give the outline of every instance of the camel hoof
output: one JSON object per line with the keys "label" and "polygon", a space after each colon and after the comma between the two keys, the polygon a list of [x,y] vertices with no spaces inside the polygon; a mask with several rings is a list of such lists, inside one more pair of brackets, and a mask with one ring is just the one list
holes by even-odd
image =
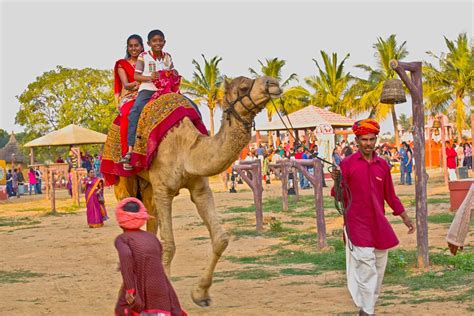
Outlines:
{"label": "camel hoof", "polygon": [[203,307],[207,307],[211,305],[211,299],[205,299],[198,301],[194,301],[198,306]]}
{"label": "camel hoof", "polygon": [[212,301],[210,297],[204,297],[200,298],[196,297],[196,295],[194,291],[191,293],[191,297],[194,303],[199,306],[202,307],[206,307],[210,306]]}

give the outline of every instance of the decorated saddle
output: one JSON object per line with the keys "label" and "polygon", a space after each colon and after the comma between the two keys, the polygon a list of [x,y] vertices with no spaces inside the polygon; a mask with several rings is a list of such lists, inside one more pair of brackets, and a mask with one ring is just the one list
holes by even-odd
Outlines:
{"label": "decorated saddle", "polygon": [[128,171],[123,169],[123,164],[117,163],[121,158],[120,127],[120,115],[116,118],[109,129],[104,149],[101,166],[101,170],[108,186],[115,184],[120,176],[126,177],[134,175],[145,169],[149,168],[156,154],[159,144],[163,138],[171,128],[177,125],[186,117],[190,119],[196,127],[203,135],[207,135],[207,131],[196,105],[186,97],[180,94],[174,93],[167,93],[148,103],[144,108],[142,112],[138,123],[136,140],[131,159],[131,164],[135,169]]}

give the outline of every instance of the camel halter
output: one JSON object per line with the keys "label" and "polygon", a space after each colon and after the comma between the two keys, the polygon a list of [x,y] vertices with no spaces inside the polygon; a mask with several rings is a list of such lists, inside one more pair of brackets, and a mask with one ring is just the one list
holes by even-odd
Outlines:
{"label": "camel halter", "polygon": [[[246,94],[240,96],[240,89],[238,92],[238,96],[233,102],[229,102],[226,96],[225,100],[229,107],[223,111],[227,114],[227,119],[229,122],[229,127],[231,124],[231,115],[233,115],[238,121],[242,123],[245,129],[255,128],[255,122],[252,118],[250,122],[243,119],[240,115],[235,109],[235,105],[239,102],[244,109],[252,116],[255,117],[259,108],[257,104],[253,100],[250,95],[254,85],[256,79],[253,79],[250,88]],[[249,108],[241,101],[245,98],[248,98],[254,107],[254,109]],[[268,88],[266,85],[266,89]]]}

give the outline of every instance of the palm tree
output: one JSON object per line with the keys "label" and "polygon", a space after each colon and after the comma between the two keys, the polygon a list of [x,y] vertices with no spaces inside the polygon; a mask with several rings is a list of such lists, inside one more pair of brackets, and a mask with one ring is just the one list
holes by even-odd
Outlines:
{"label": "palm tree", "polygon": [[423,71],[425,78],[425,85],[424,89],[425,99],[425,104],[433,113],[442,112],[450,112],[455,115],[456,127],[459,136],[466,123],[466,116],[464,99],[469,97],[472,106],[474,66],[474,53],[473,46],[468,43],[466,33],[460,33],[455,43],[444,36],[448,49],[448,53],[442,53],[439,57],[429,51],[428,54],[438,60],[439,64],[439,70],[430,63],[425,62]]}
{"label": "palm tree", "polygon": [[315,105],[321,107],[329,107],[330,111],[344,115],[351,109],[352,100],[352,96],[349,92],[349,84],[353,77],[348,73],[344,72],[344,63],[350,56],[348,53],[338,65],[338,58],[337,53],[332,53],[332,58],[324,51],[320,51],[323,60],[324,68],[320,66],[316,59],[313,59],[318,69],[319,74],[305,78],[305,82],[316,91],[311,96],[311,102]]}
{"label": "palm tree", "polygon": [[397,117],[394,105],[380,103],[380,98],[382,91],[383,85],[387,79],[391,79],[395,78],[396,74],[389,64],[391,59],[400,60],[406,57],[409,54],[405,47],[406,41],[397,46],[396,35],[392,34],[385,40],[379,37],[373,47],[376,50],[377,68],[375,69],[367,65],[361,64],[355,66],[369,73],[368,79],[357,78],[355,83],[351,90],[352,94],[358,96],[355,100],[354,104],[356,113],[370,111],[370,116],[382,120],[386,118],[391,111],[395,137],[395,142],[397,146],[399,145],[398,124]]}
{"label": "palm tree", "polygon": [[224,80],[220,73],[218,66],[219,62],[222,61],[222,57],[215,56],[209,60],[202,54],[204,61],[203,69],[201,66],[194,58],[192,62],[195,67],[192,81],[185,80],[184,78],[181,84],[182,89],[194,97],[193,101],[199,104],[205,104],[208,106],[210,113],[210,128],[211,136],[214,136],[214,111],[217,106],[221,106],[223,98],[224,92],[223,84]]}
{"label": "palm tree", "polygon": [[406,131],[410,131],[412,127],[413,123],[413,118],[411,117],[409,117],[405,114],[403,113],[399,115],[398,121],[401,127]]}
{"label": "palm tree", "polygon": [[[281,60],[276,57],[272,59],[265,59],[265,63],[259,60],[258,61],[261,67],[259,74],[255,69],[249,67],[249,71],[254,77],[263,76],[269,76],[274,78],[280,81],[280,87],[285,88],[291,81],[295,80],[298,81],[296,73],[292,73],[289,77],[282,82],[282,68],[285,66],[286,62],[285,60]],[[284,101],[283,106],[282,105],[281,100],[278,100],[273,102],[274,104],[270,101],[267,103],[266,108],[268,121],[271,122],[273,116],[277,110],[283,113],[286,109],[287,101]],[[284,100],[288,100],[289,101],[288,105],[292,104],[294,109],[296,101],[299,96],[297,94],[300,90],[301,87],[294,87],[289,89],[288,89],[283,93],[282,98]],[[277,109],[274,109],[276,105]]]}

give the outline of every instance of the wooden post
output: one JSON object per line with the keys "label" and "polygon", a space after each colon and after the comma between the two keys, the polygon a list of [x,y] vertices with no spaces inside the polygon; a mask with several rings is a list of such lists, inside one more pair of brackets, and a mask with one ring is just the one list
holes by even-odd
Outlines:
{"label": "wooden post", "polygon": [[471,116],[471,142],[474,143],[474,113],[472,113]]}
{"label": "wooden post", "polygon": [[440,165],[442,166],[443,173],[445,186],[448,186],[448,172],[447,167],[446,146],[446,136],[445,131],[446,133],[444,122],[444,115],[442,114],[438,114],[438,119],[440,120],[441,124],[441,160],[442,160]]}
{"label": "wooden post", "polygon": [[50,169],[51,188],[50,193],[51,191],[51,212],[54,214],[56,214],[55,195],[55,171],[53,168],[51,171]]}
{"label": "wooden post", "polygon": [[256,131],[256,144],[257,148],[259,147],[261,140],[261,138],[260,131]]}
{"label": "wooden post", "polygon": [[[417,247],[418,267],[427,269],[429,265],[427,211],[427,178],[425,162],[424,111],[422,81],[422,62],[411,62],[407,63],[390,60],[390,67],[395,70],[401,79],[409,89],[412,100],[412,106],[414,133],[414,150],[415,168],[416,218],[417,242]],[[411,79],[407,76],[406,71],[410,71]]]}
{"label": "wooden post", "polygon": [[[261,169],[261,164],[259,159],[252,161],[240,161],[239,165],[235,165],[233,168],[249,186],[252,189],[254,198],[254,204],[256,208],[256,227],[257,231],[263,230],[263,214],[262,199],[263,191]],[[251,180],[246,173],[246,172],[250,172]]]}
{"label": "wooden post", "polygon": [[50,186],[51,178],[50,174],[49,165],[46,170],[46,187],[45,185],[46,191],[45,193],[46,199],[50,199],[50,191],[51,193]]}
{"label": "wooden post", "polygon": [[[324,213],[323,190],[322,184],[323,170],[323,166],[321,162],[317,159],[309,160],[301,160],[300,159],[291,161],[292,165],[296,168],[303,173],[303,174],[309,181],[313,186],[314,192],[314,196],[316,219],[317,230],[318,236],[318,248],[321,249],[327,247],[326,236],[326,230]],[[306,168],[307,167],[313,167],[313,174],[310,174]]]}
{"label": "wooden post", "polygon": [[300,182],[298,170],[295,168],[291,168],[290,170],[292,171],[294,176],[293,179],[293,185],[295,189],[295,194],[293,199],[295,203],[299,201],[299,180]]}
{"label": "wooden post", "polygon": [[30,147],[30,165],[33,165],[35,160],[34,159],[34,148],[32,147]]}
{"label": "wooden post", "polygon": [[294,135],[293,133],[295,132],[291,129],[290,128],[289,134],[289,138],[290,148],[293,148],[295,140]]}
{"label": "wooden post", "polygon": [[286,212],[288,211],[288,184],[289,166],[288,161],[289,160],[285,159],[278,162],[281,166],[281,173],[282,193],[282,203],[283,211]]}
{"label": "wooden post", "polygon": [[432,169],[432,134],[431,127],[428,127],[428,135],[429,135],[428,139],[429,143],[428,145],[429,153],[428,151],[429,159],[429,168]]}
{"label": "wooden post", "polygon": [[314,190],[315,201],[316,219],[317,228],[318,236],[318,244],[320,249],[327,247],[326,238],[326,232],[324,212],[323,190],[322,183],[322,177],[324,177],[323,168],[322,164],[319,160],[315,159],[313,161],[314,167],[313,165],[314,180],[312,183]]}

